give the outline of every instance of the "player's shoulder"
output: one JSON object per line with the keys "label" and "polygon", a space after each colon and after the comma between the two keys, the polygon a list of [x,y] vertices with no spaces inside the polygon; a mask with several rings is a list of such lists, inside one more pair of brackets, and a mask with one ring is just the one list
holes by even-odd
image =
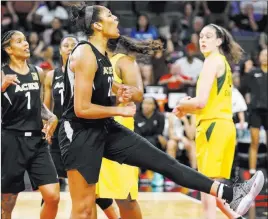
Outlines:
{"label": "player's shoulder", "polygon": [[225,66],[225,60],[223,55],[212,55],[214,56],[210,56],[206,57],[205,62],[204,60],[204,65],[213,66],[211,65],[218,67],[216,68],[221,68]]}

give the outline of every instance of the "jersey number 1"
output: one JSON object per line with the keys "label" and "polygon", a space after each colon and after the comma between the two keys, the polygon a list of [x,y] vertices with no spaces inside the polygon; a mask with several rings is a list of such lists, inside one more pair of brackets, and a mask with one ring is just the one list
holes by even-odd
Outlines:
{"label": "jersey number 1", "polygon": [[61,89],[60,88],[59,93],[61,96],[61,106],[63,106],[64,98],[63,89]]}
{"label": "jersey number 1", "polygon": [[31,109],[31,96],[29,91],[25,93],[25,95],[27,98],[28,99],[27,104],[27,109]]}

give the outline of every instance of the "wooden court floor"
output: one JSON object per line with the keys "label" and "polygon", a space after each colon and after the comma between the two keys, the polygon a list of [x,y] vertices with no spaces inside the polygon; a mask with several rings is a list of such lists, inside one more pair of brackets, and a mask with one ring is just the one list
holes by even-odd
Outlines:
{"label": "wooden court floor", "polygon": [[[144,219],[202,219],[202,214],[201,205],[199,201],[195,199],[185,195],[181,193],[166,193],[158,192],[160,193],[141,192],[138,199],[141,207]],[[40,203],[41,197],[39,192],[23,192],[19,194],[16,206],[14,210],[12,219],[38,219],[39,217]],[[70,214],[71,208],[71,203],[70,199],[69,192],[61,192],[61,199],[57,219],[68,219]],[[100,209],[98,209],[98,219],[106,219],[106,217]],[[226,217],[222,215],[222,213],[218,211],[216,219],[226,219]]]}

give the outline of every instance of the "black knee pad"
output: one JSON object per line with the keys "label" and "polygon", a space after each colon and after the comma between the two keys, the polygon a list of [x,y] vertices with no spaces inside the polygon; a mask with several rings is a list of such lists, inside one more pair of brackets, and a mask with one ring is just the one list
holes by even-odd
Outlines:
{"label": "black knee pad", "polygon": [[98,204],[101,209],[104,210],[111,206],[113,203],[113,199],[99,198],[96,199],[96,204]]}

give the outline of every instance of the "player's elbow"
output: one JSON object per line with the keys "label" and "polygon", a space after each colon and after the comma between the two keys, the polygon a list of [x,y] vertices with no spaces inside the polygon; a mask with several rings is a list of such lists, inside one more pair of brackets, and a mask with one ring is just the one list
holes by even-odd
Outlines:
{"label": "player's elbow", "polygon": [[80,107],[75,107],[74,105],[74,109],[75,115],[79,118],[84,118],[84,114],[82,108]]}
{"label": "player's elbow", "polygon": [[203,97],[205,98],[197,98],[197,109],[202,109],[206,106],[207,102],[207,98]]}
{"label": "player's elbow", "polygon": [[83,104],[74,104],[74,109],[75,115],[79,118],[85,118],[85,111],[83,107]]}

